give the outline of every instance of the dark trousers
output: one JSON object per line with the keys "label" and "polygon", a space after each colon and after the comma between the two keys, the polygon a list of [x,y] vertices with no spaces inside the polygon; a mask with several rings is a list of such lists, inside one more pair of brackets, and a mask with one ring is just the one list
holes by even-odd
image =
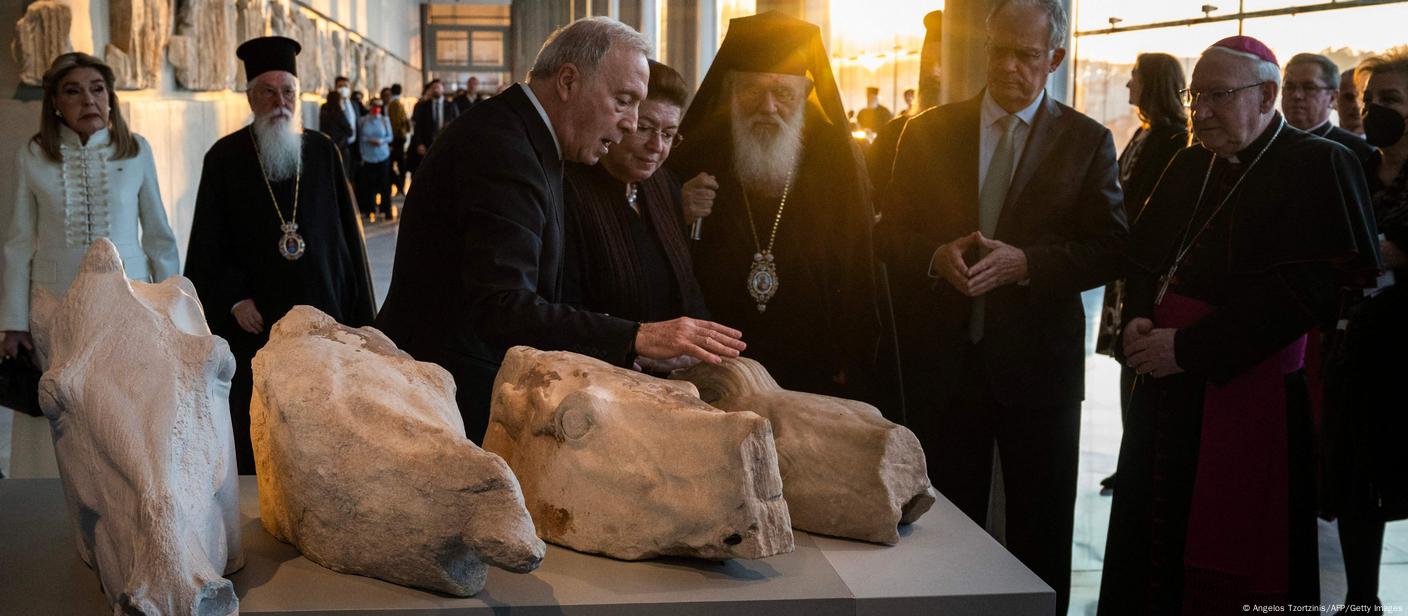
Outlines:
{"label": "dark trousers", "polygon": [[406,175],[405,160],[405,152],[406,138],[403,136],[392,139],[391,148],[391,152],[389,160],[390,166],[390,183],[396,190],[396,194],[401,195],[405,195],[405,179]]}
{"label": "dark trousers", "polygon": [[911,427],[923,444],[934,487],[981,527],[986,525],[993,472],[993,447],[995,443],[1000,456],[1005,494],[1006,548],[1057,592],[1057,615],[1066,614],[1070,592],[1073,523],[1079,450],[1080,402],[1058,403],[1039,408],[1013,408],[998,402],[984,366],[981,344],[969,347],[958,391],[943,396],[933,393],[915,396],[908,412]]}
{"label": "dark trousers", "polygon": [[[378,211],[389,214],[392,206],[390,189],[389,160],[385,160],[377,163],[363,163],[358,173],[357,190],[357,199],[361,213],[366,214]],[[381,204],[378,208],[375,197],[381,195]]]}

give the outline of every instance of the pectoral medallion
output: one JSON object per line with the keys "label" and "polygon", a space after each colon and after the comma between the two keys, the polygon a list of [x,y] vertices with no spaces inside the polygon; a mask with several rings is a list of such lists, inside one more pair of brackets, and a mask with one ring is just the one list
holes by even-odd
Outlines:
{"label": "pectoral medallion", "polygon": [[753,264],[749,272],[747,283],[749,294],[757,303],[758,312],[765,312],[767,302],[775,295],[778,285],[778,277],[773,256],[769,250],[754,254]]}
{"label": "pectoral medallion", "polygon": [[287,260],[292,261],[298,260],[305,252],[306,244],[303,238],[297,232],[298,225],[292,222],[288,222],[281,225],[283,234],[279,240],[279,252],[281,256]]}

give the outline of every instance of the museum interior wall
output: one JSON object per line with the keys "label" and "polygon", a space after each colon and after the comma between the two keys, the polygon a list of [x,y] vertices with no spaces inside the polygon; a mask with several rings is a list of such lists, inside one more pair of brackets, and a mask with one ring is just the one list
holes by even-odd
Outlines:
{"label": "museum interior wall", "polygon": [[[94,54],[113,66],[118,73],[121,110],[134,131],[144,136],[152,146],[163,200],[184,260],[204,152],[219,138],[249,122],[249,110],[242,91],[244,80],[233,50],[244,40],[267,34],[285,35],[305,43],[299,60],[305,126],[317,129],[318,105],[335,76],[343,73],[353,80],[353,90],[377,89],[399,81],[413,98],[422,84],[419,2],[367,2],[359,0],[176,0],[8,0],[0,3],[0,48],[10,51],[18,38],[22,48],[33,47],[28,72],[20,60],[28,51],[14,52],[0,62],[0,195],[9,200],[14,189],[14,157],[20,144],[38,129],[41,89],[24,81],[27,76],[35,83],[66,38],[68,49]],[[70,17],[67,37],[61,32],[64,12]]]}

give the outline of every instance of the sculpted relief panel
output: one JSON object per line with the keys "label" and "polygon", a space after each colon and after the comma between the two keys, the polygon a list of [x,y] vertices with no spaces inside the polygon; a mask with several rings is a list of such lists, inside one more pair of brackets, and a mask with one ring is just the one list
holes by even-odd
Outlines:
{"label": "sculpted relief panel", "polygon": [[105,60],[112,68],[115,74],[117,89],[134,90],[159,87],[163,60],[172,26],[171,6],[169,0],[111,0],[109,4],[111,39],[105,50]]}
{"label": "sculpted relief panel", "polygon": [[253,359],[254,396],[251,405],[251,432],[260,489],[260,517],[268,533],[295,546],[309,559],[331,569],[461,596],[473,595],[483,588],[488,564],[520,573],[534,570],[545,555],[545,544],[537,537],[517,481],[504,460],[468,441],[455,399],[451,374],[434,364],[415,361],[374,328],[350,329],[310,306],[297,306],[272,327],[270,341]]}
{"label": "sculpted relief panel", "polygon": [[768,421],[752,413],[724,413],[703,403],[690,383],[658,379],[569,352],[544,352],[516,346],[508,352],[495,381],[485,449],[503,456],[520,480],[527,505],[542,538],[573,549],[630,560],[666,555],[711,559],[760,558],[792,551],[794,543]]}
{"label": "sculpted relief panel", "polygon": [[794,527],[807,531],[886,544],[898,543],[898,525],[914,522],[935,503],[936,494],[929,481],[924,453],[913,432],[884,418],[876,407],[855,401],[782,389],[757,361],[737,357],[718,366],[701,364],[673,375],[696,385],[704,401],[731,413],[750,411],[771,420],[784,490]]}
{"label": "sculpted relief panel", "polygon": [[21,82],[27,85],[36,86],[42,85],[43,74],[56,57],[73,50],[70,35],[72,12],[69,6],[61,0],[40,0],[29,5],[23,16],[16,24],[16,35],[11,47],[12,55],[19,66]]}
{"label": "sculpted relief panel", "polygon": [[[264,0],[238,0],[237,7],[237,20],[235,42],[236,49],[242,43],[248,40],[265,36],[265,27]],[[245,91],[249,79],[245,74],[243,62],[236,62],[236,74],[233,84],[235,91]]]}
{"label": "sculpted relief panel", "polygon": [[207,91],[231,88],[236,72],[237,59],[235,55],[237,16],[235,0],[179,0],[176,33],[170,40],[168,58],[173,65],[178,83],[188,90]]}
{"label": "sculpted relief panel", "polygon": [[70,518],[77,532],[80,556],[98,575],[115,614],[224,616],[238,612],[238,601],[232,583],[222,577],[242,567],[237,479],[227,394],[236,364],[224,340],[210,333],[192,285],[177,275],[159,284],[128,282],[117,248],[105,238],[90,246],[77,278],[60,301],[42,289],[35,293],[33,334],[50,367],[40,384],[40,402],[54,432],[55,450]]}

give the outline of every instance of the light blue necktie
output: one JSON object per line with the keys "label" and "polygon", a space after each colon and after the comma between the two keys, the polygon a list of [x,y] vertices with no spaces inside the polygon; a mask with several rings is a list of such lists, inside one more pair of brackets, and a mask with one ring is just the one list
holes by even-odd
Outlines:
{"label": "light blue necktie", "polygon": [[[1003,206],[1006,199],[1015,165],[1015,132],[1019,119],[1015,114],[1009,114],[998,120],[997,124],[1002,132],[995,151],[989,165],[985,180],[981,189],[979,203],[979,228],[984,237],[993,239]],[[973,299],[969,325],[970,342],[977,343],[983,338],[985,322],[985,297],[981,296]],[[979,249],[980,256],[986,254],[985,250]]]}

